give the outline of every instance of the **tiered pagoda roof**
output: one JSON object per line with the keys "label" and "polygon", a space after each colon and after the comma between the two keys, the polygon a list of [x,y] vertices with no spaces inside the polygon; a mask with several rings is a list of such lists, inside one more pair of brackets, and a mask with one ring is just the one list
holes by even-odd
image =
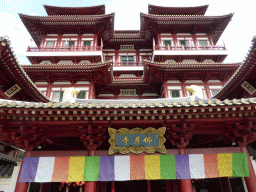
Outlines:
{"label": "tiered pagoda roof", "polygon": [[48,15],[100,15],[105,14],[105,5],[92,6],[86,7],[62,7],[56,6],[44,5],[44,7]]}
{"label": "tiered pagoda roof", "polygon": [[194,7],[172,7],[158,6],[149,4],[148,7],[148,14],[161,15],[204,15],[207,10],[209,5],[198,6]]}
{"label": "tiered pagoda roof", "polygon": [[144,63],[145,68],[144,69],[145,73],[144,78],[145,82],[149,82],[151,77],[152,78],[157,78],[162,81],[165,81],[171,79],[169,78],[176,79],[191,79],[202,80],[209,79],[207,80],[213,79],[228,80],[227,78],[231,77],[234,72],[238,69],[241,64],[242,63],[160,63],[148,61],[145,60]]}
{"label": "tiered pagoda roof", "polygon": [[[212,16],[190,15],[159,15],[147,14],[141,13],[140,16],[141,20],[141,24],[140,28],[141,28],[142,37],[149,39],[151,38],[152,34],[161,33],[205,33],[209,34],[212,38],[214,44],[216,44],[225,29],[232,18],[234,14],[230,14],[221,16]],[[150,25],[146,24],[150,22]]]}
{"label": "tiered pagoda roof", "polygon": [[141,37],[141,34],[139,30],[116,30],[114,33],[113,38],[109,41],[112,42],[143,42],[147,41],[145,39]]}
{"label": "tiered pagoda roof", "polygon": [[229,98],[227,99],[240,98],[246,96],[250,97],[256,95],[255,93],[252,95],[250,95],[240,85],[246,81],[251,84],[255,89],[256,87],[256,40],[256,36],[254,36],[251,47],[248,54],[245,59],[241,66],[240,66],[234,74],[225,85],[214,97],[214,98],[223,99]]}
{"label": "tiered pagoda roof", "polygon": [[[101,84],[111,83],[112,81],[112,61],[108,61],[104,63],[100,63],[92,64],[94,63],[86,64],[52,64],[45,64],[33,66],[24,65],[23,68],[26,73],[32,78],[33,78],[33,81],[47,81],[50,77],[54,82],[55,80],[60,81],[72,80],[77,81],[82,81],[86,80],[93,81],[97,79],[103,83]],[[99,80],[99,75],[101,78]],[[36,73],[39,72],[40,70],[40,73]],[[54,78],[57,77],[59,78]]]}
{"label": "tiered pagoda roof", "polygon": [[43,35],[49,34],[62,34],[68,31],[72,33],[79,33],[81,34],[94,32],[95,28],[103,26],[104,30],[102,36],[104,40],[106,40],[112,37],[114,33],[114,13],[99,15],[62,15],[40,16],[32,16],[21,14],[19,14],[20,17],[27,29],[37,45],[38,47],[42,41]]}
{"label": "tiered pagoda roof", "polygon": [[0,64],[1,68],[0,75],[0,81],[3,87],[0,87],[0,91],[2,92],[6,91],[14,85],[16,84],[22,89],[14,95],[11,99],[17,99],[17,100],[21,99],[25,101],[46,102],[50,100],[42,94],[24,71],[20,64],[18,62],[15,56],[16,56],[14,52],[10,46],[10,41],[7,40],[2,37],[0,37]]}

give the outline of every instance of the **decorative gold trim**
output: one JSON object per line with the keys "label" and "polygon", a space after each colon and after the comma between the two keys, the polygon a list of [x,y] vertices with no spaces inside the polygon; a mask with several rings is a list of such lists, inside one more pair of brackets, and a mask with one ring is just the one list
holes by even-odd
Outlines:
{"label": "decorative gold trim", "polygon": [[[154,152],[166,153],[166,149],[164,144],[166,141],[164,135],[166,131],[166,127],[162,127],[157,129],[150,127],[145,129],[137,128],[131,129],[131,130],[126,128],[116,129],[112,128],[108,128],[108,131],[110,136],[109,140],[110,146],[108,153],[110,155],[114,155],[112,154],[116,153],[126,154],[130,152],[137,154],[144,153],[142,152],[149,153],[156,153]],[[121,135],[128,134],[151,134],[153,133],[158,133],[159,135],[159,146],[148,147],[142,146],[138,146],[120,147],[115,147],[115,135],[117,134]]]}

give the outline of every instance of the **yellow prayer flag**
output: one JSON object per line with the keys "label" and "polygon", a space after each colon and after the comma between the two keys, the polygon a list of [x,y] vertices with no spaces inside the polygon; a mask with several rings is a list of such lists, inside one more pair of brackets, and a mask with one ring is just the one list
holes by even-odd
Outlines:
{"label": "yellow prayer flag", "polygon": [[233,176],[232,165],[232,153],[224,153],[222,154],[218,154],[218,165],[219,173],[219,177],[229,177]]}
{"label": "yellow prayer flag", "polygon": [[70,157],[69,168],[68,178],[68,182],[70,182],[83,181],[84,171],[85,160],[85,156],[72,156],[74,157]]}
{"label": "yellow prayer flag", "polygon": [[148,180],[154,180],[161,179],[160,172],[160,156],[158,155],[148,155],[144,156],[145,158],[145,179]]}

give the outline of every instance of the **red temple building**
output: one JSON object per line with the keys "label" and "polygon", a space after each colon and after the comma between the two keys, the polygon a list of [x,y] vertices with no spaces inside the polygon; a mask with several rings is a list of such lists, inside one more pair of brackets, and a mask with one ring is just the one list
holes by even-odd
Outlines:
{"label": "red temple building", "polygon": [[[44,5],[48,16],[32,16],[20,14],[21,19],[37,46],[28,48],[26,54],[32,65],[19,65],[8,39],[0,38],[0,83],[0,140],[7,146],[13,146],[25,150],[20,170],[16,172],[12,182],[18,181],[10,192],[82,192],[131,192],[135,191],[148,192],[256,192],[255,160],[251,157],[256,155],[256,119],[256,75],[256,39],[252,39],[252,45],[244,61],[236,63],[223,63],[229,52],[225,45],[215,45],[232,18],[233,14],[218,16],[205,16],[208,6],[188,7],[165,7],[148,5],[148,14],[140,13],[140,30],[114,30],[114,13],[105,14],[105,5],[89,7],[59,7]],[[65,92],[70,88],[79,89],[74,102],[64,100]],[[195,85],[202,90],[201,96],[193,100],[187,88]],[[165,158],[175,158],[174,167],[176,171],[172,177],[170,164],[163,164]],[[191,163],[193,158],[202,158],[204,168],[198,177],[199,165]],[[155,141],[162,143],[161,147],[153,146],[151,136],[157,135]],[[238,174],[234,162],[240,165],[239,172],[243,169],[246,174]],[[128,147],[127,142],[136,137],[135,142]],[[181,162],[189,163],[184,166],[179,165],[179,158]],[[136,140],[145,133],[143,141]],[[241,156],[242,161],[238,162],[235,156]],[[190,172],[184,171],[187,165]],[[92,174],[97,176],[92,180]],[[144,142],[143,146],[138,142]]]}

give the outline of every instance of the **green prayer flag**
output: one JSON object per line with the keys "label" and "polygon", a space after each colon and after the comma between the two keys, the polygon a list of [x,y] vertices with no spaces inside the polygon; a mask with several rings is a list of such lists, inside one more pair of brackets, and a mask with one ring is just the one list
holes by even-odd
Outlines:
{"label": "green prayer flag", "polygon": [[233,176],[238,177],[250,177],[249,172],[247,157],[247,154],[245,153],[232,153],[232,162]]}
{"label": "green prayer flag", "polygon": [[175,156],[173,155],[160,155],[160,169],[161,179],[168,180],[172,179],[176,179],[176,173],[175,160]]}
{"label": "green prayer flag", "polygon": [[85,159],[84,173],[84,177],[83,180],[86,181],[98,181],[99,171],[99,165],[100,157],[98,156],[86,156]]}

